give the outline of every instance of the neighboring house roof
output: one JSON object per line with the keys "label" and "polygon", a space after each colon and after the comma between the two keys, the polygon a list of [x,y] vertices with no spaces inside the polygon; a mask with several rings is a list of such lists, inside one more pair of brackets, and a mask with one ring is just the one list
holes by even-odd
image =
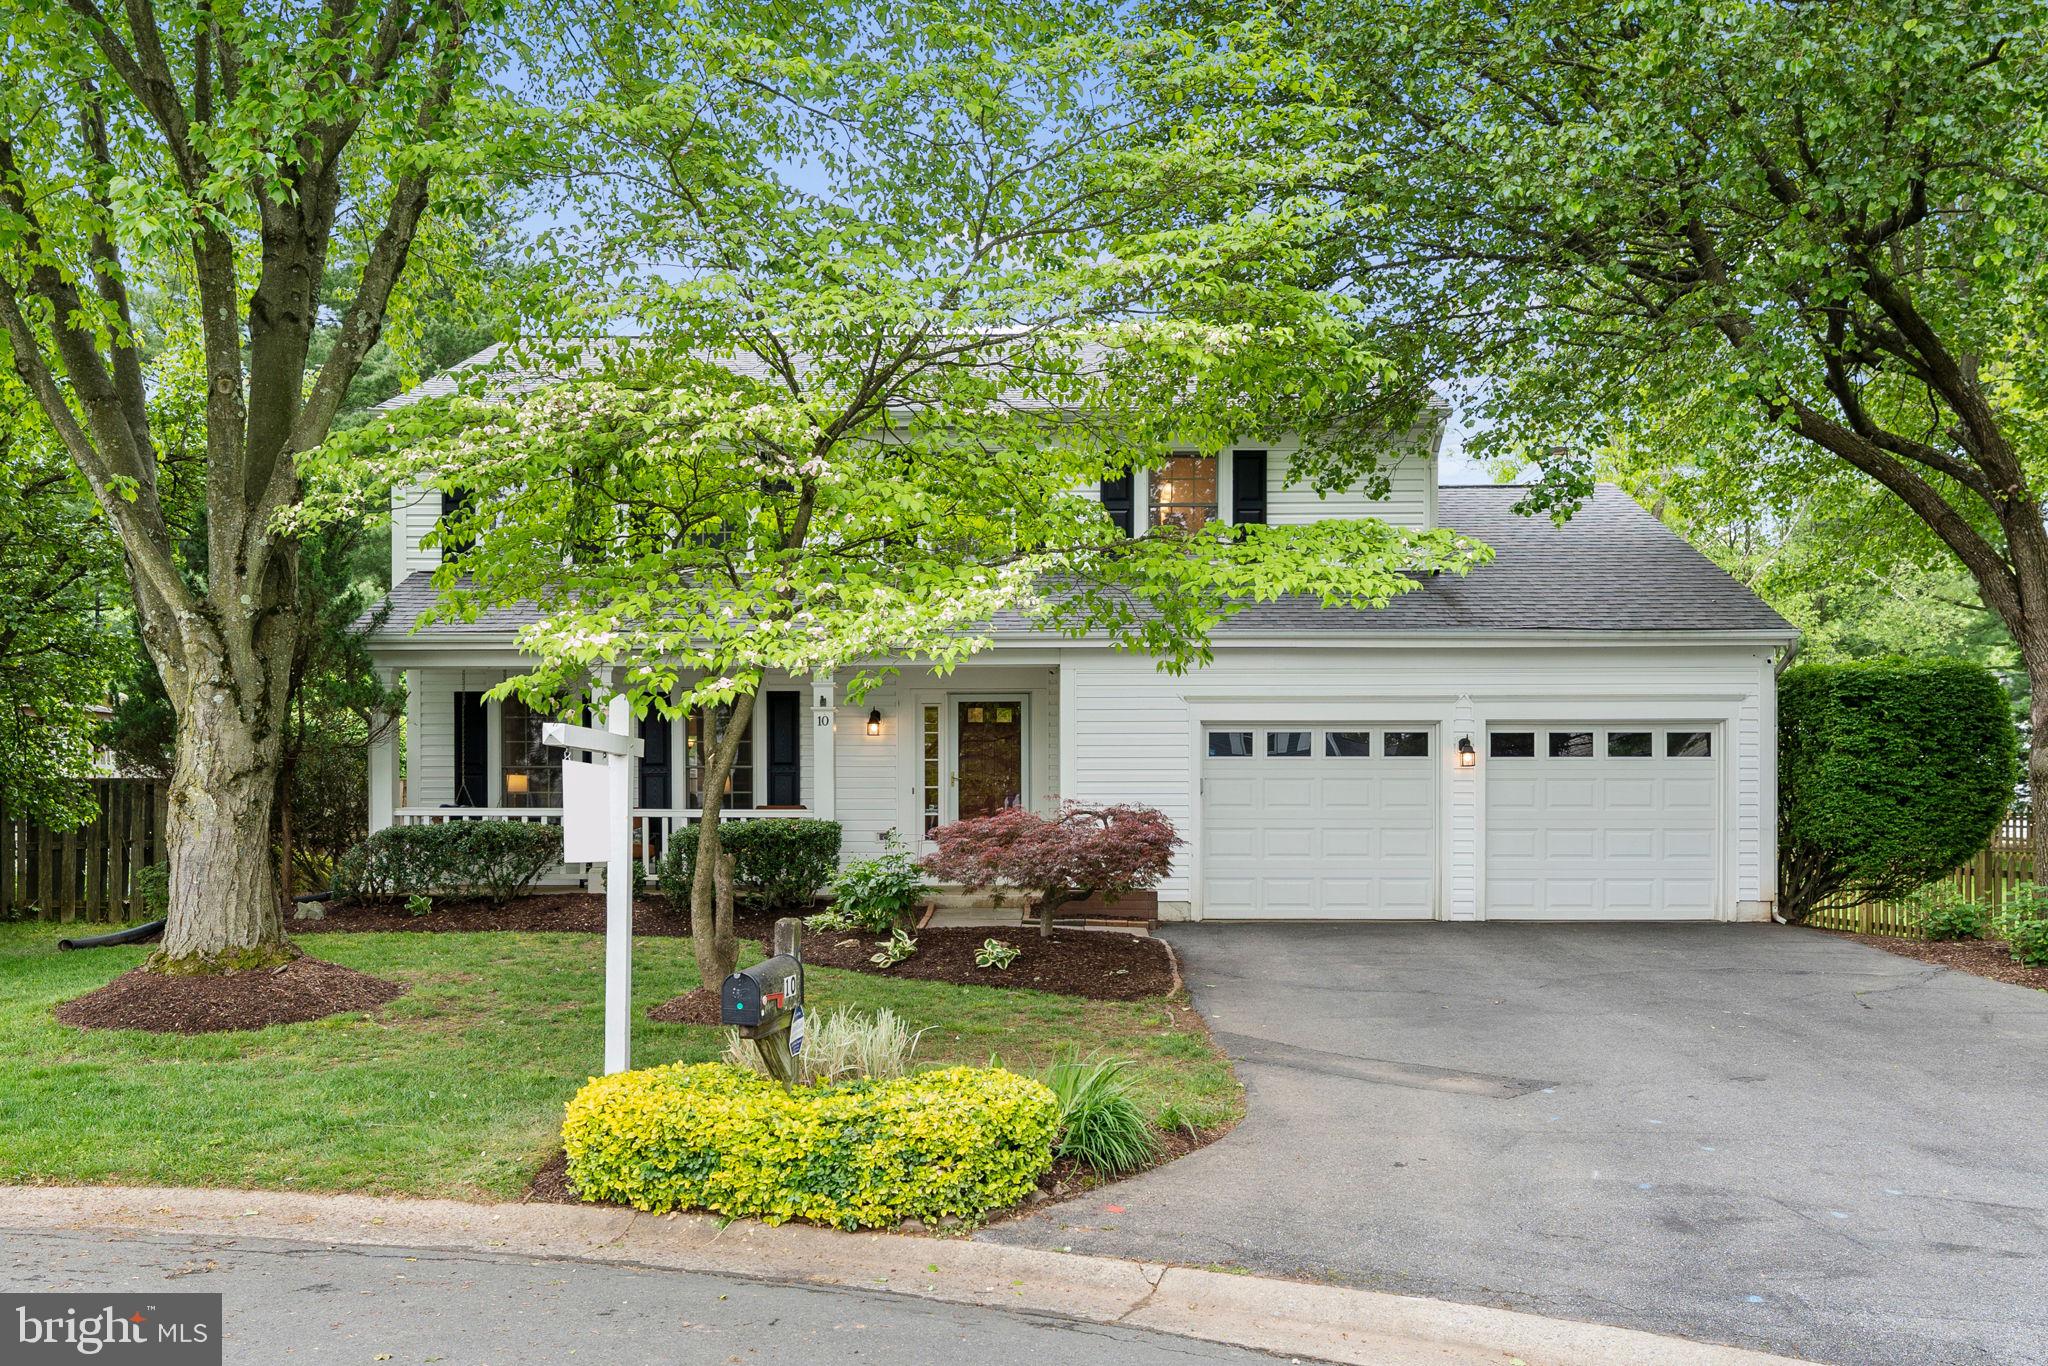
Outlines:
{"label": "neighboring house roof", "polygon": [[[1673,634],[1796,633],[1785,619],[1651,515],[1618,487],[1604,484],[1563,528],[1542,517],[1524,517],[1510,510],[1526,491],[1517,485],[1447,486],[1439,490],[1438,521],[1494,548],[1495,561],[1464,576],[1434,576],[1379,610],[1322,607],[1310,596],[1251,605],[1217,628],[1216,634],[1370,635],[1377,633],[1620,632]],[[429,573],[414,573],[393,589],[390,615],[376,639],[392,643],[506,635],[537,618],[530,607],[496,609],[471,622],[442,621],[414,634],[413,628],[434,597]],[[998,634],[1031,630],[1021,616],[996,621]]]}

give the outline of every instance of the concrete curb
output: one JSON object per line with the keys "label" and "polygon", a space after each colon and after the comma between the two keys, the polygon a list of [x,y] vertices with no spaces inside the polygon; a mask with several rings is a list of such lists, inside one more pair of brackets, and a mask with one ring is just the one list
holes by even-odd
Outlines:
{"label": "concrete curb", "polygon": [[520,1257],[565,1258],[869,1290],[1117,1324],[1282,1354],[1367,1366],[1759,1366],[1791,1359],[1631,1330],[1399,1295],[968,1241],[722,1221],[697,1215],[652,1216],[610,1207],[506,1204],[180,1188],[0,1187],[0,1227],[22,1230],[101,1230],[468,1251]]}

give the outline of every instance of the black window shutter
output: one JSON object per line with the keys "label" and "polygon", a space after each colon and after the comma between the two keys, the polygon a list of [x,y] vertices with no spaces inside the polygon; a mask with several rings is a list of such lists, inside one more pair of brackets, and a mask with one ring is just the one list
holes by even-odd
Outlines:
{"label": "black window shutter", "polygon": [[482,807],[491,805],[488,790],[488,718],[483,692],[458,691],[454,695],[455,751],[455,787],[453,804],[457,806]]}
{"label": "black window shutter", "polygon": [[1127,471],[1117,476],[1101,481],[1101,502],[1117,527],[1127,535],[1133,534],[1133,476]]}
{"label": "black window shutter", "polygon": [[[444,491],[440,492],[440,519],[446,519],[460,512],[468,501],[468,493],[461,491]],[[465,553],[473,549],[473,539],[463,538],[454,540],[444,540],[440,548],[444,556]]]}
{"label": "black window shutter", "polygon": [[1267,520],[1267,483],[1268,461],[1267,452],[1260,450],[1239,450],[1233,453],[1233,480],[1232,521],[1236,524],[1264,524]]}
{"label": "black window shutter", "polygon": [[673,724],[670,718],[651,712],[639,721],[639,734],[644,746],[639,766],[639,805],[645,809],[671,809],[673,790],[672,743]]}
{"label": "black window shutter", "polygon": [[767,757],[766,804],[770,806],[795,806],[800,804],[800,716],[801,694],[795,691],[771,690],[766,697]]}

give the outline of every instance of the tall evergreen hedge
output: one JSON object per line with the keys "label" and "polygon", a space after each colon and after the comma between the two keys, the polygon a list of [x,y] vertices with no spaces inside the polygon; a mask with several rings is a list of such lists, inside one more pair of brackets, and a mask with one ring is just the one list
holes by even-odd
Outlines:
{"label": "tall evergreen hedge", "polygon": [[1780,774],[1779,799],[1780,911],[1788,920],[1803,920],[1825,898],[1842,891],[1861,901],[1897,899],[1976,856],[2000,824],[2019,778],[2017,736],[2006,691],[1990,671],[1967,661],[1880,660],[1798,666],[1785,672],[1779,688]]}

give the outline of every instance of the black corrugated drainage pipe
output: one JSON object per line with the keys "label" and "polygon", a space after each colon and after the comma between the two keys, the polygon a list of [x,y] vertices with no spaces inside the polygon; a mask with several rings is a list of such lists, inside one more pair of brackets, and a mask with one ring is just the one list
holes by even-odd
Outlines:
{"label": "black corrugated drainage pipe", "polygon": [[163,918],[141,925],[100,935],[74,939],[70,938],[59,939],[57,947],[65,951],[140,942],[158,937],[163,933],[166,922]]}

